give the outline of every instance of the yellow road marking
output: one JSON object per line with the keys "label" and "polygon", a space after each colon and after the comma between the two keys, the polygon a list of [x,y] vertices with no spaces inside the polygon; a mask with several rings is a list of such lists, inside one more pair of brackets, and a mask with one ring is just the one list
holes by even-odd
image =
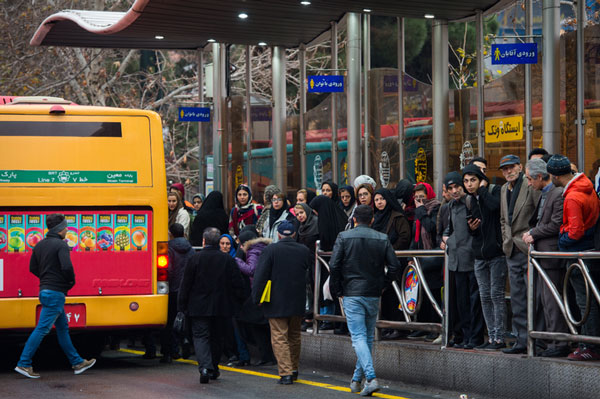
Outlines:
{"label": "yellow road marking", "polygon": [[[219,365],[219,370],[222,370],[271,379],[279,379],[280,377],[276,375],[243,369]],[[343,392],[350,392],[350,388],[325,383],[321,383],[302,379],[298,379],[293,383],[297,383],[311,386]],[[374,393],[372,396],[389,399],[410,399],[405,397],[379,393]],[[189,364],[198,366],[198,364],[195,360],[183,359],[173,359],[177,362]],[[119,349],[119,351],[132,354],[143,355],[143,351],[128,349]]]}

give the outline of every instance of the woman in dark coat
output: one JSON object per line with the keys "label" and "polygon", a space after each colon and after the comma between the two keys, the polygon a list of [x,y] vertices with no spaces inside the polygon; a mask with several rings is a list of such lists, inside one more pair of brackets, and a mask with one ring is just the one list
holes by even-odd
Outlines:
{"label": "woman in dark coat", "polygon": [[228,227],[229,219],[223,205],[223,195],[218,191],[212,191],[207,197],[202,207],[195,218],[193,223],[190,237],[190,241],[193,246],[202,246],[202,234],[207,227],[215,227],[223,234],[228,233]]}
{"label": "woman in dark coat", "polygon": [[[298,242],[307,246],[311,253],[312,259],[315,259],[316,242],[319,238],[318,217],[314,213],[311,207],[305,203],[298,203],[295,207],[296,215],[297,219],[300,223],[297,236]],[[314,269],[315,261],[312,261],[310,269],[307,276],[307,300],[308,308],[301,329],[306,330],[312,322],[314,298],[313,294],[314,290]]]}
{"label": "woman in dark coat", "polygon": [[324,195],[330,198],[337,204],[339,201],[339,192],[338,185],[334,183],[331,181],[327,181],[321,184],[321,191],[322,195]]}
{"label": "woman in dark coat", "polygon": [[343,186],[339,189],[340,201],[340,206],[345,213],[346,213],[347,217],[351,216],[356,203],[355,194],[354,190],[352,186],[346,185],[348,186]]}

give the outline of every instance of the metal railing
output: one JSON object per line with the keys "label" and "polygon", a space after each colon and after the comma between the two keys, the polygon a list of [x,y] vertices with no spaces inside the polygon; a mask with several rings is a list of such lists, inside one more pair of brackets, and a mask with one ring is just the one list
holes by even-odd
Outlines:
{"label": "metal railing", "polygon": [[[392,287],[398,299],[406,321],[394,321],[378,319],[376,323],[376,328],[383,328],[434,332],[442,334],[442,346],[446,347],[448,338],[448,317],[444,317],[449,313],[448,289],[444,289],[444,308],[438,304],[431,291],[424,275],[419,258],[426,257],[444,257],[444,280],[448,281],[449,275],[445,250],[405,250],[394,252],[398,258],[411,258],[412,263],[405,267],[400,280],[402,287],[406,287],[407,278],[413,278],[411,285],[415,282],[418,291],[416,303],[410,307],[406,297],[406,290],[402,290],[396,279],[392,283]],[[343,305],[340,300],[341,315],[319,314],[319,300],[321,288],[321,264],[330,272],[328,262],[323,258],[331,256],[332,252],[320,251],[320,244],[318,240],[316,245],[314,279],[313,302],[313,334],[318,334],[318,321],[347,322],[344,314]],[[440,323],[422,322],[414,321],[424,299],[423,291],[431,303],[435,311],[440,318]],[[416,280],[410,275],[411,271],[416,275]]]}
{"label": "metal railing", "polygon": [[[598,303],[600,303],[600,293],[589,272],[588,267],[583,260],[600,259],[600,252],[549,252],[535,251],[530,246],[528,257],[528,284],[527,295],[528,339],[527,348],[528,356],[535,356],[535,351],[534,339],[544,339],[595,344],[600,344],[600,337],[581,335],[577,332],[577,327],[582,326],[587,320],[589,314],[591,302],[590,290]],[[554,299],[557,303],[571,333],[539,331],[534,330],[535,303],[534,278],[534,270],[550,290]],[[586,297],[586,308],[580,320],[576,320],[571,313],[568,294],[569,279],[574,269],[579,269],[584,280]],[[564,278],[562,296],[537,259],[549,259],[549,258],[570,260],[574,261],[567,268]]]}

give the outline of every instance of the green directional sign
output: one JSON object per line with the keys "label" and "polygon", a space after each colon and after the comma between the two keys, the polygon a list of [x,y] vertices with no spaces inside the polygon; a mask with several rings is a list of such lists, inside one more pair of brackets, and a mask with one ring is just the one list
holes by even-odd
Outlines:
{"label": "green directional sign", "polygon": [[28,183],[51,184],[137,184],[137,171],[93,171],[53,170],[0,170],[0,183]]}

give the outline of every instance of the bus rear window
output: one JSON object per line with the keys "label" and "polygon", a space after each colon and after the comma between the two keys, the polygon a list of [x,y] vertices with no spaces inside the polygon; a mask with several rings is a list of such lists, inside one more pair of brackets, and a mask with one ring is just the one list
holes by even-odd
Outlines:
{"label": "bus rear window", "polygon": [[24,136],[65,137],[122,137],[121,122],[64,122],[60,121],[54,122],[43,121],[39,122],[25,121],[4,121],[0,123],[0,136]]}

